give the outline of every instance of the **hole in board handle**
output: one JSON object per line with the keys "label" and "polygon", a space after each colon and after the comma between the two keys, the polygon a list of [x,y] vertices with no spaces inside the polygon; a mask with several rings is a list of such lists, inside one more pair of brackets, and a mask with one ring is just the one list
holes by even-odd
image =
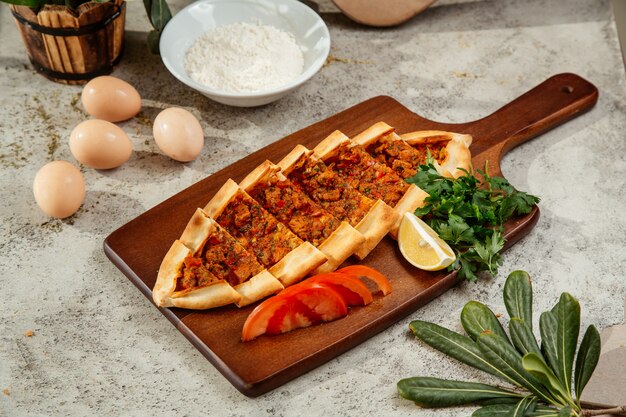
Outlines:
{"label": "hole in board handle", "polygon": [[574,88],[572,86],[566,85],[562,87],[561,90],[563,93],[570,94],[574,91]]}

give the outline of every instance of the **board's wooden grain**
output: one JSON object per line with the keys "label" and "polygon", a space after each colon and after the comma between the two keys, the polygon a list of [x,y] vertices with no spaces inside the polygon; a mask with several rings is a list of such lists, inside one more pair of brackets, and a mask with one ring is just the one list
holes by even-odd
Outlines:
{"label": "board's wooden grain", "polygon": [[[311,148],[337,128],[351,137],[378,121],[384,121],[401,133],[426,129],[440,129],[472,134],[475,140],[471,147],[474,166],[479,167],[488,159],[491,173],[500,173],[499,159],[509,149],[590,109],[597,102],[598,91],[593,85],[573,74],[561,74],[551,78],[486,118],[463,124],[444,124],[421,118],[390,97],[376,97],[288,136],[256,152],[184,190],[126,224],[108,236],[104,243],[104,250],[113,263],[151,300],[151,292],[161,260],[174,240],[178,238],[197,207],[203,207],[228,178],[238,181],[265,159],[277,162],[298,143]],[[175,309],[159,309],[229,381],[245,395],[256,396],[275,388],[355,346],[394,323],[441,294],[456,284],[456,275],[447,272],[431,273],[415,269],[402,258],[394,241],[386,237],[362,263],[378,269],[390,279],[394,292],[383,298],[377,296],[370,306],[353,308],[345,319],[273,337],[266,336],[244,344],[240,340],[242,326],[253,305],[240,309],[229,307],[200,312]],[[538,220],[539,210],[536,206],[530,214],[511,221],[506,226],[507,248],[528,233]]]}

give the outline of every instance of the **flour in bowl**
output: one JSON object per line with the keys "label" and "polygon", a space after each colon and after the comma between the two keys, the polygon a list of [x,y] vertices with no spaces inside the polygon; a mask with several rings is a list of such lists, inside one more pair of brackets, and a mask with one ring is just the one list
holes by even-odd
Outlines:
{"label": "flour in bowl", "polygon": [[243,23],[234,23],[216,28],[202,35],[187,51],[185,59],[185,68],[189,76],[197,82],[213,89],[231,92],[255,92],[267,90],[285,85],[302,73],[304,64],[303,54],[292,34],[268,25]]}

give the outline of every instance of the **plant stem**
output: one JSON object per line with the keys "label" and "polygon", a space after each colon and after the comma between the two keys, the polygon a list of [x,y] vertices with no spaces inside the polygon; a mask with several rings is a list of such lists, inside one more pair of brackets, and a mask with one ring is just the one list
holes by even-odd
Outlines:
{"label": "plant stem", "polygon": [[580,414],[581,417],[608,415],[616,414],[617,415],[626,415],[626,405],[622,405],[622,406],[606,409],[590,410],[592,409],[584,409]]}

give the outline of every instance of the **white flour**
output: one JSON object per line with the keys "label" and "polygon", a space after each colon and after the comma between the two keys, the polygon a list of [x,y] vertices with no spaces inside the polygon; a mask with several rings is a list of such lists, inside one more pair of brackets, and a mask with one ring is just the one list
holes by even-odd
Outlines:
{"label": "white flour", "polygon": [[219,27],[204,34],[197,40],[186,53],[185,68],[192,79],[210,88],[231,92],[254,92],[268,90],[288,83],[302,72],[304,63],[302,52],[292,35],[272,26],[246,23],[234,23]]}

